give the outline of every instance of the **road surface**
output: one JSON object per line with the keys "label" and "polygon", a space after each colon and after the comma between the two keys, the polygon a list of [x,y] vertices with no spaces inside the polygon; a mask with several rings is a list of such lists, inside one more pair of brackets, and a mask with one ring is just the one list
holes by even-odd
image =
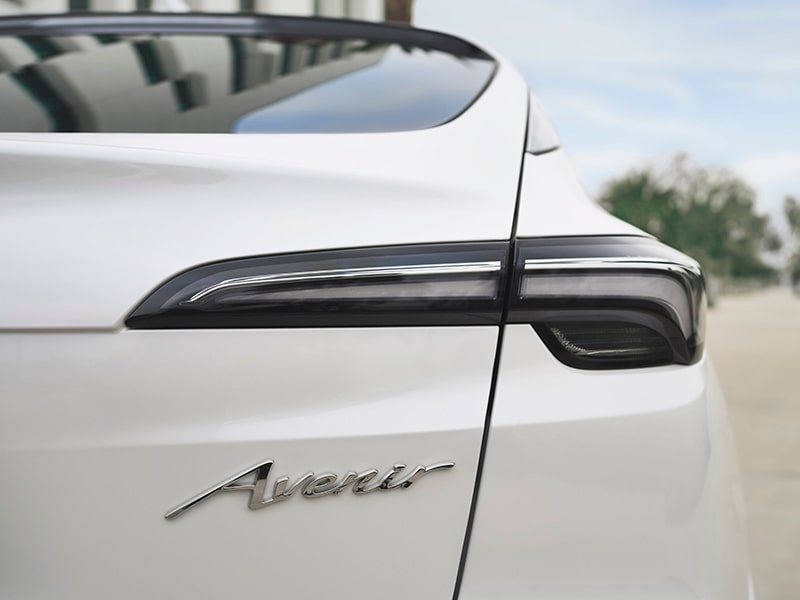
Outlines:
{"label": "road surface", "polygon": [[709,313],[707,338],[709,347],[726,395],[735,438],[738,446],[743,479],[748,531],[757,600],[800,600],[800,298],[787,289],[774,289],[738,296],[723,296]]}

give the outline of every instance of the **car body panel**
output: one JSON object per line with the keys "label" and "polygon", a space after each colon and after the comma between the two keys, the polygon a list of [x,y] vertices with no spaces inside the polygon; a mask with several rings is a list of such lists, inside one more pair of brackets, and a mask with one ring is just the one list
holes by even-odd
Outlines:
{"label": "car body panel", "polygon": [[[452,594],[470,505],[496,346],[497,327],[206,331],[139,331],[80,333],[0,334],[0,396],[4,400],[0,428],[0,471],[7,482],[0,519],[0,589],[6,598],[131,598],[244,597],[256,590],[286,598],[307,598],[319,584],[352,598],[370,598],[377,588],[387,598],[441,598]],[[295,480],[308,471],[337,473],[374,468],[382,473],[400,461],[411,467],[453,460],[454,468],[426,475],[411,487],[356,496],[351,491],[311,500],[298,495],[258,511],[248,510],[248,492],[220,493],[173,520],[164,519],[165,512],[225,479],[264,460],[276,461],[267,486],[284,474]]]}
{"label": "car body panel", "polygon": [[507,325],[505,330],[501,361],[477,509],[460,598],[473,598],[670,599],[714,598],[740,600],[747,599],[747,566],[740,510],[736,503],[736,476],[720,391],[706,359],[694,365],[613,371],[583,371],[564,366],[552,356],[529,325]]}

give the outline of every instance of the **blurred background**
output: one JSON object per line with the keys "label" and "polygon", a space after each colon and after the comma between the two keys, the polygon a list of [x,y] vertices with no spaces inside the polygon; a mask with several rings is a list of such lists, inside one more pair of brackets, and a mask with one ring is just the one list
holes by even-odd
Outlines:
{"label": "blurred background", "polygon": [[800,243],[800,42],[800,3],[795,0],[725,1],[666,0],[597,2],[587,0],[307,0],[0,0],[0,14],[135,10],[231,12],[246,11],[392,21],[452,32],[502,53],[521,71],[552,121],[591,195],[610,211],[698,259],[706,271],[711,304],[707,340],[725,391],[740,456],[755,586],[759,600],[794,600],[800,597]]}

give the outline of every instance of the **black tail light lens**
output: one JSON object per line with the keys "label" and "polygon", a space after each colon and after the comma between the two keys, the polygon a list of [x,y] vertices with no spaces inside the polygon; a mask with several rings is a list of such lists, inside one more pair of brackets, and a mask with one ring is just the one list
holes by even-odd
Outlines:
{"label": "black tail light lens", "polygon": [[508,244],[503,242],[405,246],[312,252],[231,260],[193,268],[172,278],[152,293],[125,321],[131,329],[187,328],[247,328],[497,324],[501,321],[508,268]]}
{"label": "black tail light lens", "polygon": [[520,240],[518,244],[508,321],[514,323],[530,323],[557,358],[569,366],[588,369],[630,368],[674,363],[689,364],[698,360],[702,353],[704,331],[705,297],[702,273],[696,261],[650,238],[632,237],[594,237]]}
{"label": "black tail light lens", "polygon": [[531,324],[555,356],[567,365],[589,370],[693,363],[702,355],[705,302],[702,272],[693,260],[650,238],[632,237],[583,237],[518,240],[512,262],[508,242],[486,242],[348,249],[239,259],[198,266],[175,276],[151,293],[125,321],[130,329],[332,327],[436,325],[485,325],[506,322]]}

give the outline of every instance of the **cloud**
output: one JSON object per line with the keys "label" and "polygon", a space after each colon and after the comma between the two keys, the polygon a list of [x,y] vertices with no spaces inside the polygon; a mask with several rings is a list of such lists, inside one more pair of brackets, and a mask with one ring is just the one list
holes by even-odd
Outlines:
{"label": "cloud", "polygon": [[735,164],[734,169],[755,186],[787,186],[786,192],[800,195],[800,153],[785,153],[750,157]]}
{"label": "cloud", "polygon": [[800,27],[800,3],[764,0],[756,7],[727,3],[641,2],[622,0],[612,3],[601,3],[588,0],[496,0],[492,2],[443,0],[420,0],[415,6],[415,21],[422,26],[443,27],[491,44],[517,62],[545,69],[557,69],[567,63],[572,68],[594,69],[613,65],[642,69],[650,72],[701,71],[800,74],[800,47],[797,43],[797,32]]}
{"label": "cloud", "polygon": [[638,136],[657,136],[662,139],[667,138],[684,143],[690,139],[708,137],[697,126],[684,119],[661,116],[655,118],[646,111],[637,110],[637,107],[611,103],[602,96],[588,93],[564,92],[556,92],[542,94],[541,99],[544,107],[556,123],[560,122],[576,124],[611,130],[620,133],[632,133]]}

